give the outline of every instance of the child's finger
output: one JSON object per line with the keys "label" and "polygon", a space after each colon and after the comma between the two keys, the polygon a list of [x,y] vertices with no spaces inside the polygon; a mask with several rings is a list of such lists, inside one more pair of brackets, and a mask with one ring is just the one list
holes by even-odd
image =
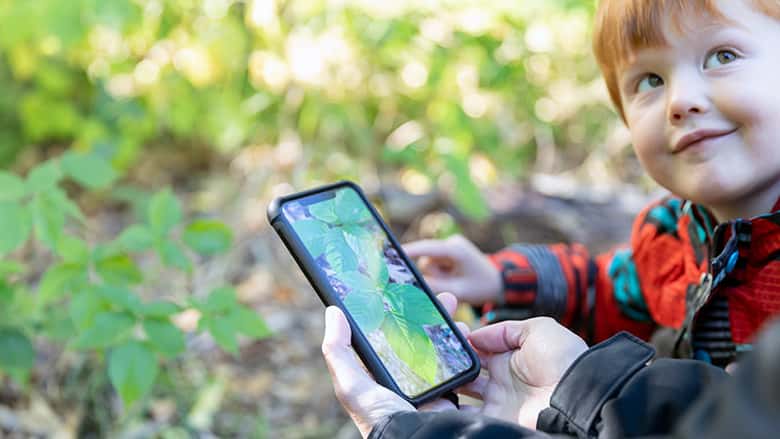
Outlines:
{"label": "child's finger", "polygon": [[413,258],[424,256],[446,258],[452,257],[452,249],[445,241],[437,240],[421,240],[407,243],[402,246],[405,253],[409,256]]}
{"label": "child's finger", "polygon": [[456,325],[462,334],[466,337],[468,337],[468,336],[471,331],[469,327],[465,322],[458,321],[457,320]]}
{"label": "child's finger", "polygon": [[427,284],[433,292],[439,293],[448,292],[452,294],[456,297],[459,290],[458,285],[458,281],[453,279],[434,276],[424,276],[425,280]]}
{"label": "child's finger", "polygon": [[444,307],[447,312],[450,316],[454,315],[454,314],[457,309],[457,305],[458,301],[456,297],[452,294],[448,292],[443,293],[439,294],[438,293],[437,298]]}

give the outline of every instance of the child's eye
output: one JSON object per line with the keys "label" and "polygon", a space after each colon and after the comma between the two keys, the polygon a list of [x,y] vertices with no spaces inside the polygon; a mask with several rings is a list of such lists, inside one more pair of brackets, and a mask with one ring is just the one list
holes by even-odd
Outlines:
{"label": "child's eye", "polygon": [[659,76],[655,74],[646,74],[638,83],[636,89],[637,92],[640,93],[662,86],[664,84],[663,79]]}
{"label": "child's eye", "polygon": [[728,50],[722,49],[724,50],[719,50],[711,54],[705,62],[704,67],[705,69],[709,68],[718,67],[718,66],[728,64],[736,60],[738,56],[734,51]]}

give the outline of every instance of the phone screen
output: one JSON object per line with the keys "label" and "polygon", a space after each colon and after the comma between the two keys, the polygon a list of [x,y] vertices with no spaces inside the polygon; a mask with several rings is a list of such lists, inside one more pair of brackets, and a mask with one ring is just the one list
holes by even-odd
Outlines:
{"label": "phone screen", "polygon": [[286,202],[282,207],[282,213],[303,243],[310,255],[327,278],[330,285],[360,328],[398,386],[408,397],[415,397],[471,368],[472,361],[464,347],[421,286],[416,278],[360,196],[353,189],[346,187]]}

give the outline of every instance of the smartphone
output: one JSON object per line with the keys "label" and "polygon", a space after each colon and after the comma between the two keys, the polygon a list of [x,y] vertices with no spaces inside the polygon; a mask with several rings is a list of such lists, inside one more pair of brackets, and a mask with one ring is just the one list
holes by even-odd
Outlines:
{"label": "smartphone", "polygon": [[416,406],[434,399],[476,378],[481,370],[478,357],[426,284],[417,269],[404,252],[377,211],[368,201],[361,189],[354,183],[345,181],[278,198],[268,206],[269,221],[284,243],[325,305],[336,305],[344,311],[352,330],[352,346],[377,381]]}

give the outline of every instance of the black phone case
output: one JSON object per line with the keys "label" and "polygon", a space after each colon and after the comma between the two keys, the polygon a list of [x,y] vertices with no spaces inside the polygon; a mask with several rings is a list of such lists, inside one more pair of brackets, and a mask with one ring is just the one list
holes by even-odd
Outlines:
{"label": "black phone case", "polygon": [[[352,346],[379,384],[393,391],[416,407],[432,400],[473,380],[479,375],[481,367],[478,357],[445,310],[435,297],[414,264],[409,259],[377,211],[368,200],[360,187],[351,181],[343,181],[277,198],[270,203],[267,212],[269,221],[311,284],[323,303],[327,306],[335,305],[342,309],[348,320],[352,331]],[[417,280],[466,350],[472,361],[472,367],[462,373],[416,397],[410,397],[404,394],[392,378],[358,326],[336,295],[322,272],[309,255],[302,242],[281,213],[282,206],[287,202],[319,193],[337,189],[347,187],[356,191],[385,233],[390,243],[394,246]]]}

